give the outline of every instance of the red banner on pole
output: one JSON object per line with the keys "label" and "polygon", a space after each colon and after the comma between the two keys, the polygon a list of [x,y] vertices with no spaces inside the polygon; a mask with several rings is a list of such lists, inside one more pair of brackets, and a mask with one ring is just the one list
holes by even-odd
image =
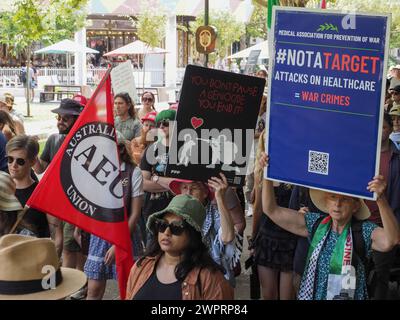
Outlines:
{"label": "red banner on pole", "polygon": [[116,263],[121,299],[125,299],[126,285],[130,270],[133,264],[132,247],[123,196],[123,189],[120,177],[120,166],[114,124],[110,72],[108,71],[74,125],[27,203],[27,205],[68,222],[115,245]]}

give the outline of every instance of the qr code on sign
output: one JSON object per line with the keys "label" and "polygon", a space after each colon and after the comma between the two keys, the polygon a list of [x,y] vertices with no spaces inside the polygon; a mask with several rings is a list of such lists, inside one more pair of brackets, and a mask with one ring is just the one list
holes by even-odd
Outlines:
{"label": "qr code on sign", "polygon": [[329,154],[327,153],[315,151],[310,150],[309,153],[308,172],[316,173],[319,174],[328,175],[329,171]]}

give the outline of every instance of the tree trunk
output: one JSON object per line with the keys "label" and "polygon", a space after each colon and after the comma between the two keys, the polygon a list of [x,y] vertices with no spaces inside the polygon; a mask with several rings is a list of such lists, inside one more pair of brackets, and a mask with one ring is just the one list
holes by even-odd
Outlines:
{"label": "tree trunk", "polygon": [[30,78],[31,80],[30,72],[30,68],[31,50],[29,46],[27,49],[27,53],[26,72],[26,90],[27,90],[26,94],[27,112],[27,117],[30,117],[30,95],[31,83]]}

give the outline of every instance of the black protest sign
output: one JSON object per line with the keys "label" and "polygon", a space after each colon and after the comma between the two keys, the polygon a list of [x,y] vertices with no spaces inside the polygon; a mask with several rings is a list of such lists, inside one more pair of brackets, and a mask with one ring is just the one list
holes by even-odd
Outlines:
{"label": "black protest sign", "polygon": [[165,172],[167,176],[190,180],[207,181],[210,177],[219,176],[220,172],[224,173],[230,185],[244,185],[248,161],[254,138],[254,131],[265,84],[265,79],[191,65],[188,65],[186,70],[182,87],[176,121],[171,137],[169,155],[169,162]]}
{"label": "black protest sign", "polygon": [[251,50],[245,66],[245,70],[244,73],[247,74],[251,74],[255,72],[255,67],[257,63],[259,55],[260,55],[261,51],[262,50]]}

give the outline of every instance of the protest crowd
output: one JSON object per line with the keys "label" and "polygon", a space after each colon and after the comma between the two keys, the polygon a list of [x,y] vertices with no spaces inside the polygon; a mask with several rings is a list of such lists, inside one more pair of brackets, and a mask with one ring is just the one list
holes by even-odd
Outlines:
{"label": "protest crowd", "polygon": [[[141,300],[201,300],[234,299],[235,278],[241,273],[241,253],[247,244],[251,254],[246,264],[258,277],[261,290],[261,300],[388,299],[390,278],[393,270],[399,266],[400,178],[400,64],[391,68],[386,88],[385,111],[382,126],[380,165],[379,175],[372,178],[366,188],[377,195],[376,201],[364,200],[350,196],[271,181],[264,178],[264,169],[273,155],[265,154],[267,95],[262,96],[255,129],[253,150],[249,160],[245,186],[231,187],[222,171],[207,181],[185,180],[167,176],[165,172],[169,157],[170,127],[175,121],[179,105],[157,113],[154,105],[156,97],[149,91],[141,95],[142,108],[138,109],[129,93],[121,92],[113,97],[116,135],[121,175],[124,181],[122,191],[135,263],[128,274],[126,299]],[[33,208],[21,213],[30,196],[40,184],[38,176],[48,169],[69,132],[88,103],[86,98],[78,95],[71,99],[63,99],[58,107],[53,110],[59,132],[49,137],[40,155],[37,137],[25,135],[23,117],[13,109],[14,97],[9,93],[0,97],[0,274],[3,284],[0,288],[0,299],[77,299],[102,300],[108,280],[118,278],[115,245],[72,224]],[[24,282],[39,278],[37,268],[51,264],[56,270],[57,289],[49,291],[38,289],[32,284],[24,286]],[[351,267],[355,288],[338,294],[334,289],[345,264]],[[251,223],[251,237],[245,240],[246,215]],[[263,67],[255,76],[266,79],[268,75]],[[156,161],[150,161],[149,155],[153,155]]]}

